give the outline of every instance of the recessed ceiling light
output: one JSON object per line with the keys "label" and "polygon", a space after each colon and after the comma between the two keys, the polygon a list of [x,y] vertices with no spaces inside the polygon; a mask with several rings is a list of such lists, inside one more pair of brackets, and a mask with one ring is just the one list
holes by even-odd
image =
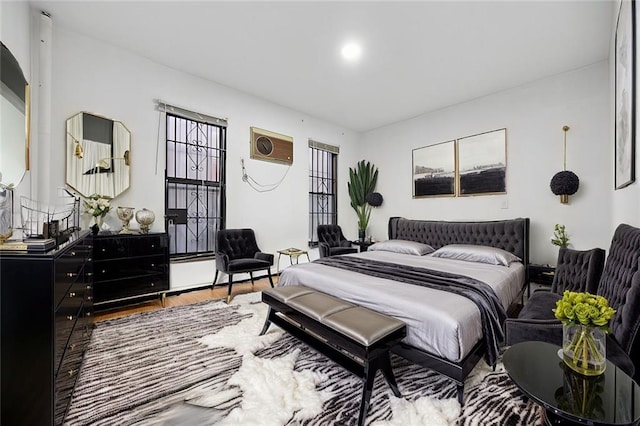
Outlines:
{"label": "recessed ceiling light", "polygon": [[356,43],[348,43],[342,48],[341,53],[344,58],[350,61],[354,61],[358,59],[361,55],[362,51],[361,46]]}

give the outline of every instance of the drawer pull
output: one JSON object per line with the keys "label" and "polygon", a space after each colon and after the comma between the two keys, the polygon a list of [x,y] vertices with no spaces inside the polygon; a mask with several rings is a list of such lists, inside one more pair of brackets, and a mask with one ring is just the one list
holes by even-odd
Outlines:
{"label": "drawer pull", "polygon": [[75,297],[76,295],[76,293],[74,292],[70,292],[69,295],[69,297]]}
{"label": "drawer pull", "polygon": [[65,317],[70,321],[71,321],[75,318],[74,317],[70,315]]}
{"label": "drawer pull", "polygon": [[91,312],[87,312],[86,315],[88,317],[92,316],[91,315]]}
{"label": "drawer pull", "polygon": [[73,277],[79,275],[76,273],[72,273],[70,272],[65,275],[68,277]]}
{"label": "drawer pull", "polygon": [[155,263],[153,263],[152,262],[151,267],[155,267]]}
{"label": "drawer pull", "polygon": [[93,276],[93,273],[92,272],[89,272],[85,275],[89,277]]}
{"label": "drawer pull", "polygon": [[75,251],[71,251],[70,254],[72,256],[76,256],[76,252]]}
{"label": "drawer pull", "polygon": [[151,287],[155,286],[154,285],[154,283],[151,283]]}
{"label": "drawer pull", "polygon": [[105,252],[106,252],[106,249],[104,248],[100,251]]}
{"label": "drawer pull", "polygon": [[152,243],[151,248],[155,248],[155,244],[153,244]]}
{"label": "drawer pull", "polygon": [[105,271],[104,269],[100,272],[104,274],[105,272],[106,274],[106,269]]}
{"label": "drawer pull", "polygon": [[92,296],[87,296],[87,300],[89,301],[93,300]]}

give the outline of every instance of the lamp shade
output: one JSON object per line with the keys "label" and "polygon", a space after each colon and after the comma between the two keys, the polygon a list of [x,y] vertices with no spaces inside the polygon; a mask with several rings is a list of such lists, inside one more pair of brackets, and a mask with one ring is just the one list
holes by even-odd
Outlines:
{"label": "lamp shade", "polygon": [[379,193],[375,192],[371,192],[373,193],[369,193],[366,197],[366,202],[370,205],[374,207],[376,207],[380,206],[383,202],[383,196]]}
{"label": "lamp shade", "polygon": [[550,187],[552,191],[555,195],[571,195],[575,194],[578,190],[579,186],[579,180],[578,176],[574,173],[570,171],[565,170],[557,173],[554,175],[550,183]]}

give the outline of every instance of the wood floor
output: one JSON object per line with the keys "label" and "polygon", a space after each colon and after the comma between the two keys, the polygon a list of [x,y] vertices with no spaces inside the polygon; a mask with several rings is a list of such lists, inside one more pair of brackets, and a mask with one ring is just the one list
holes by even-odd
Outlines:
{"label": "wood floor", "polygon": [[[190,291],[175,295],[167,295],[165,302],[165,307],[182,306],[208,300],[218,300],[226,298],[228,286],[224,285],[218,285],[212,291],[211,287],[201,290]],[[128,306],[114,309],[94,312],[94,320],[95,322],[126,316],[134,313],[157,310],[163,308],[160,298]],[[233,284],[232,295],[237,295],[254,291],[259,291],[271,287],[267,278],[263,278],[255,281],[253,288],[250,281]],[[274,285],[277,281],[277,277],[273,277]]]}

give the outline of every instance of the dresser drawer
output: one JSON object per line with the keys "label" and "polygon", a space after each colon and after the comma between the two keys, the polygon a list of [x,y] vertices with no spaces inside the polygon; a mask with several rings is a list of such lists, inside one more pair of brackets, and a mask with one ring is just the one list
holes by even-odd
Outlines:
{"label": "dresser drawer", "polygon": [[56,307],[68,293],[70,287],[75,283],[84,281],[84,269],[86,265],[87,256],[86,253],[73,250],[67,253],[56,262],[54,292],[54,303]]}
{"label": "dresser drawer", "polygon": [[55,312],[55,333],[54,356],[54,366],[57,367],[60,363],[61,359],[77,321],[82,314],[83,297],[76,295],[71,295],[77,287],[81,287],[80,284],[72,287]]}
{"label": "dresser drawer", "polygon": [[122,259],[94,262],[93,271],[94,282],[119,279],[123,277],[138,277],[153,274],[165,273],[166,268],[164,256],[160,255]]}
{"label": "dresser drawer", "polygon": [[106,259],[123,258],[128,257],[130,252],[129,247],[129,239],[125,238],[95,238],[93,245],[93,257],[94,261]]}
{"label": "dresser drawer", "polygon": [[84,354],[84,350],[73,351],[66,355],[63,362],[64,366],[59,369],[55,382],[55,395],[54,416],[56,425],[61,425],[69,405],[75,383],[77,379],[82,362],[82,358]]}
{"label": "dresser drawer", "polygon": [[130,249],[132,254],[140,255],[155,254],[162,254],[168,246],[168,240],[166,235],[148,235],[143,238],[138,238],[130,240]]}
{"label": "dresser drawer", "polygon": [[148,276],[123,279],[115,281],[97,282],[94,283],[94,303],[97,304],[109,301],[129,298],[130,297],[138,296],[166,291],[169,289],[169,283],[166,274],[155,274]]}

